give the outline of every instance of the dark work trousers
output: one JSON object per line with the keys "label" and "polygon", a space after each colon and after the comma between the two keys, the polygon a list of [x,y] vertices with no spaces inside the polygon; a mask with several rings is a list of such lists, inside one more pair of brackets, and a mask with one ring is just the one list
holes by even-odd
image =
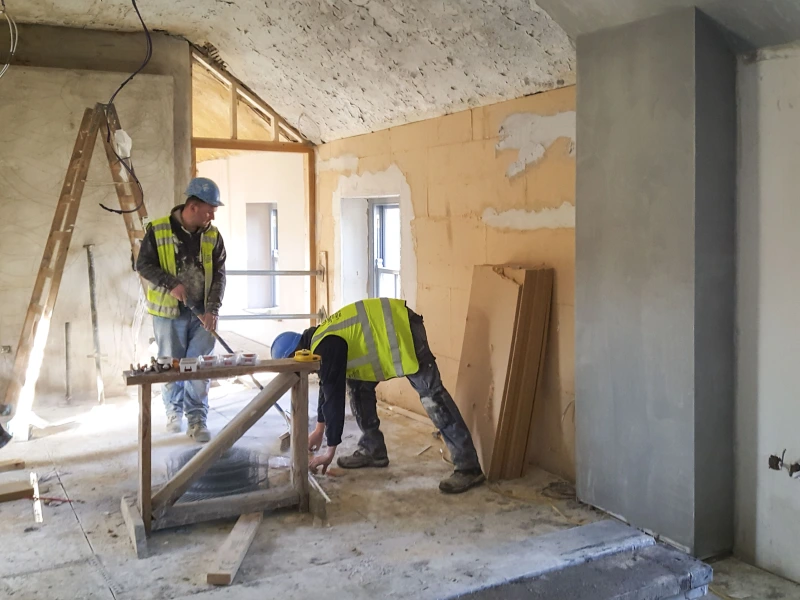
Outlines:
{"label": "dark work trousers", "polygon": [[[415,351],[419,364],[419,372],[406,377],[420,396],[422,404],[431,420],[440,432],[449,450],[456,471],[473,472],[481,469],[471,435],[453,399],[443,385],[437,364],[429,346],[423,318],[409,309],[410,324]],[[365,453],[376,458],[387,458],[387,451],[377,412],[376,383],[348,379],[347,383],[351,398],[351,410],[362,433],[358,447]]]}

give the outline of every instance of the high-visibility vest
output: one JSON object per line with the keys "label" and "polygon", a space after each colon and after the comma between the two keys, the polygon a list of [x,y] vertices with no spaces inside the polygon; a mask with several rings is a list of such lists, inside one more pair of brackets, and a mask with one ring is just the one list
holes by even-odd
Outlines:
{"label": "high-visibility vest", "polygon": [[[162,269],[173,276],[177,276],[176,258],[176,246],[169,216],[153,220],[150,224],[154,232],[160,265]],[[156,286],[148,282],[146,303],[148,312],[152,315],[169,318],[175,318],[179,316],[178,300],[173,297],[166,288]],[[204,271],[205,280],[204,305],[207,301],[213,277],[213,253],[219,234],[217,229],[213,226],[209,226],[201,235],[201,247],[200,256]]]}
{"label": "high-visibility vest", "polygon": [[414,348],[407,307],[404,300],[380,298],[365,300],[346,306],[326,319],[319,327],[312,338],[310,350],[313,352],[322,340],[329,335],[335,335],[344,339],[348,344],[347,367],[346,378],[363,381],[378,382],[414,374],[420,369]]}

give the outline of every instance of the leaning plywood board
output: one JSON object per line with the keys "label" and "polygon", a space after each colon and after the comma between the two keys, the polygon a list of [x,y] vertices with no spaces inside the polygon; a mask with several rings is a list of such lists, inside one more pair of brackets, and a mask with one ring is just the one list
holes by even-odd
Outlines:
{"label": "leaning plywood board", "polygon": [[496,433],[501,411],[510,359],[521,286],[518,282],[504,274],[503,267],[485,266],[475,266],[473,273],[473,279],[457,382],[455,400],[472,435],[483,470],[488,473],[494,450]]}
{"label": "leaning plywood board", "polygon": [[216,563],[207,575],[207,583],[214,585],[230,585],[233,581],[255,536],[263,518],[263,512],[258,512],[243,515],[239,518],[230,534],[217,554]]}
{"label": "leaning plywood board", "polygon": [[524,283],[520,300],[507,386],[496,437],[492,463],[488,474],[490,479],[509,479],[523,476],[532,423],[533,410],[542,378],[553,285],[554,273],[552,269],[530,269],[524,271]]}

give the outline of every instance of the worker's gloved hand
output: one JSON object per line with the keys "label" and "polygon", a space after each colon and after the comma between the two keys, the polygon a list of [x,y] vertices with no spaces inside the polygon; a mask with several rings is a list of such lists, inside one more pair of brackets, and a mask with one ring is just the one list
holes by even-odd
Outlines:
{"label": "worker's gloved hand", "polygon": [[325,423],[317,423],[315,430],[309,435],[309,441],[308,448],[309,452],[315,452],[320,449],[324,435],[325,427]]}
{"label": "worker's gloved hand", "polygon": [[309,462],[309,470],[316,475],[318,467],[322,469],[322,474],[326,474],[327,470],[333,459],[337,448],[335,447],[329,447],[325,453],[313,457]]}
{"label": "worker's gloved hand", "polygon": [[217,327],[218,316],[214,314],[210,313],[205,313],[199,317],[205,329],[209,331],[215,331]]}
{"label": "worker's gloved hand", "polygon": [[170,291],[170,295],[172,296],[181,302],[185,304],[187,303],[187,293],[185,288],[183,284],[179,284],[174,288]]}

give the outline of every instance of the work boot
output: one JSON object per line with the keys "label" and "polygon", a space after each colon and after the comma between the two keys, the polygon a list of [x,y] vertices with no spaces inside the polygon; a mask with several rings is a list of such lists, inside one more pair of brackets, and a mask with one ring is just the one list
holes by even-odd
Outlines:
{"label": "work boot", "polygon": [[192,438],[197,442],[202,443],[207,443],[211,438],[209,430],[204,422],[197,422],[195,423],[189,424],[187,431],[187,435]]}
{"label": "work boot", "polygon": [[168,414],[168,420],[166,428],[169,433],[177,433],[181,432],[182,428],[182,414]]}
{"label": "work boot", "polygon": [[388,457],[379,458],[375,458],[367,454],[360,449],[357,449],[352,455],[339,457],[337,460],[337,464],[342,468],[349,469],[356,469],[368,467],[373,467],[380,468],[387,467],[389,463]]}
{"label": "work boot", "polygon": [[462,493],[472,488],[481,484],[485,481],[485,475],[479,470],[475,471],[456,471],[447,478],[440,481],[439,488],[441,492],[449,494],[457,494]]}
{"label": "work boot", "polygon": [[12,438],[11,434],[5,430],[0,423],[0,448],[2,448],[10,442]]}

